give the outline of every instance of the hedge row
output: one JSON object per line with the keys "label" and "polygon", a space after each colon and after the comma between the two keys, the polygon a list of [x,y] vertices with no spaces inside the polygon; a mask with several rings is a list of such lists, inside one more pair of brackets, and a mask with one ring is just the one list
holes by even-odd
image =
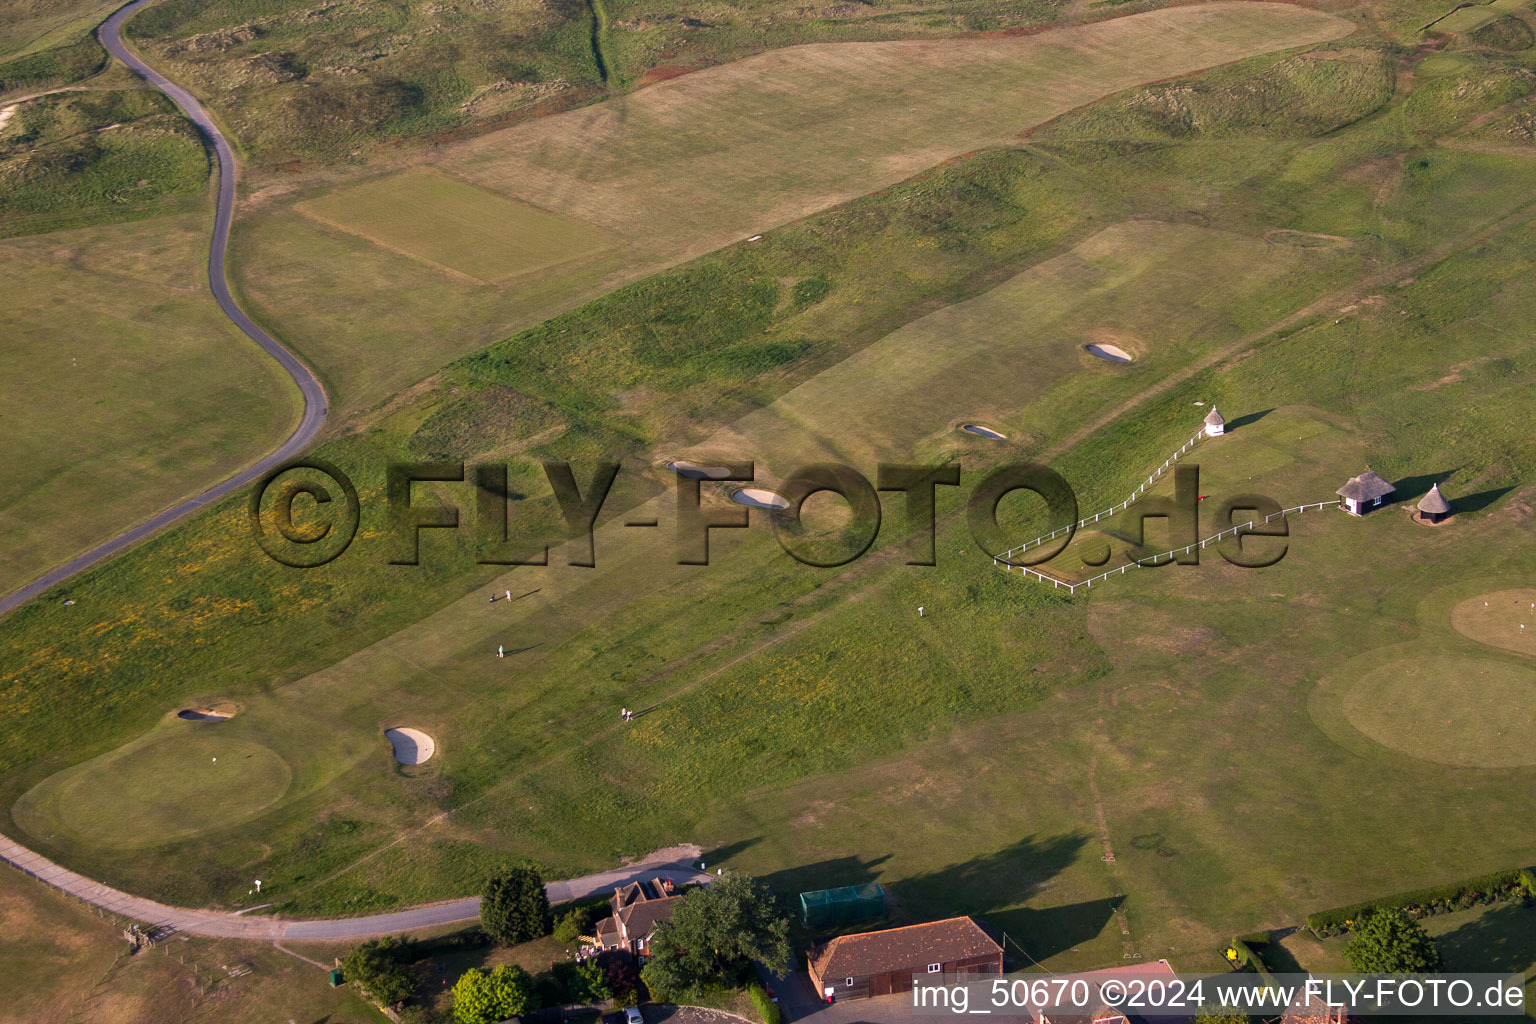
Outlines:
{"label": "hedge row", "polygon": [[753,979],[746,985],[746,990],[752,1003],[765,1024],[780,1024],[781,1020],[780,1006],[769,997],[764,985],[760,981]]}
{"label": "hedge row", "polygon": [[1237,937],[1232,938],[1229,948],[1231,955],[1226,958],[1235,965],[1241,968],[1251,969],[1267,982],[1274,982],[1271,973],[1262,956],[1261,949],[1269,943],[1269,933],[1254,933]]}
{"label": "hedge row", "polygon": [[1316,936],[1325,937],[1347,931],[1354,921],[1377,910],[1401,909],[1415,919],[1505,901],[1527,901],[1536,898],[1536,874],[1529,868],[1503,871],[1314,913],[1307,916],[1306,925]]}

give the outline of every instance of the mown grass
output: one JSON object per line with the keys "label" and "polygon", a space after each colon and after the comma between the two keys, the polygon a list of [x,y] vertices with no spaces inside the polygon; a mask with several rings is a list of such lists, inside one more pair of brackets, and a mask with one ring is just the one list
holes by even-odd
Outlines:
{"label": "mown grass", "polygon": [[7,297],[7,342],[0,350],[0,375],[11,385],[0,419],[6,434],[6,476],[0,489],[0,589],[10,590],[258,457],[283,438],[299,415],[297,391],[278,367],[227,323],[206,291],[204,264],[208,226],[203,216],[186,214],[0,240],[0,285]]}
{"label": "mown grass", "polygon": [[[1126,85],[1348,29],[1344,22],[1284,5],[1213,4],[1035,36],[807,48],[775,53],[445,148],[433,162],[452,175],[608,231],[619,246],[610,252],[517,279],[514,287],[484,289],[377,245],[330,230],[274,201],[259,209],[235,239],[234,275],[252,310],[320,370],[343,412],[364,408],[458,357],[631,281],[917,175],[945,159],[1006,142],[1024,128]],[[959,227],[985,226],[992,202],[982,193],[973,217],[959,197],[942,207]],[[1158,41],[1175,25],[1188,45],[1164,48]],[[895,238],[886,250],[907,261]],[[958,230],[945,245],[965,246]]]}
{"label": "mown grass", "polygon": [[206,200],[210,167],[200,136],[163,95],[137,90],[55,94],[28,101],[13,116],[0,138],[0,238],[90,224],[135,219],[195,209]]}
{"label": "mown grass", "polygon": [[[1213,345],[1250,344],[1247,358],[1073,374],[1029,402],[996,411],[1025,454],[1065,447],[1052,461],[1085,492],[1121,490],[1198,420],[1194,400],[1215,401],[1230,416],[1301,404],[1335,426],[1302,475],[1289,463],[1253,486],[1310,493],[1369,464],[1395,479],[1456,469],[1456,493],[1521,488],[1463,519],[1456,535],[1427,531],[1398,516],[1298,520],[1292,556],[1265,574],[1205,566],[1197,577],[1168,570],[1078,603],[1001,576],[975,553],[946,489],[937,569],[908,570],[887,534],[869,560],[832,575],[796,570],[761,531],[717,536],[718,564],[681,573],[648,535],[616,525],[599,536],[602,574],[514,572],[517,602],[492,604],[464,549],[429,543],[423,567],[397,574],[359,557],[295,579],[238,547],[245,523],[232,503],[71,586],[76,607],[40,603],[6,622],[7,797],[71,761],[125,742],[185,694],[242,694],[248,728],[311,753],[297,799],[253,825],[130,858],[75,847],[69,862],[150,891],[239,904],[253,863],[293,911],[352,911],[469,890],[490,865],[530,855],[561,875],[684,837],[723,847],[709,856],[809,888],[879,876],[901,895],[905,915],[980,912],[1028,937],[1037,959],[1082,965],[1209,946],[1234,930],[1296,919],[1308,907],[1509,863],[1526,847],[1518,802],[1529,774],[1449,769],[1384,748],[1364,755],[1335,743],[1306,713],[1307,691],[1348,653],[1397,643],[1419,631],[1418,601],[1441,581],[1498,567],[1529,576],[1530,552],[1507,541],[1529,514],[1531,444],[1520,414],[1536,372],[1528,347],[1532,238],[1528,222],[1483,239],[1476,232],[1527,200],[1525,164],[1488,154],[1433,153],[1423,175],[1381,190],[1376,160],[1417,147],[1380,116],[1320,140],[1263,138],[1159,143],[1107,164],[1105,143],[989,153],[613,295],[453,368],[433,387],[506,386],[563,413],[570,429],[528,453],[657,455],[660,443],[715,443],[714,431],[925,313],[1076,250],[1061,291],[1115,263],[1083,243],[1090,230],[1135,213],[1210,224],[1259,244],[1267,228],[1369,227],[1342,250],[1287,250],[1274,284],[1198,297],[1166,294],[1139,312],[1153,326],[1179,312]],[[374,428],[322,451],[367,483],[361,557],[378,529],[376,463],[399,454],[448,397],[425,387]],[[708,364],[709,344],[746,344],[707,315],[719,311],[819,345],[778,371],[735,382]],[[391,768],[377,727],[409,717],[447,740],[437,769],[412,778]],[[1351,278],[1363,291],[1271,335],[1263,327]],[[90,688],[95,704],[64,718],[42,695]],[[830,284],[822,300],[797,310],[791,281],[817,276]],[[1117,315],[1158,293],[1127,274]],[[979,443],[955,452],[976,467],[1004,455]],[[614,499],[615,510],[651,497],[659,476]],[[661,707],[620,729],[618,706]],[[1299,188],[1307,174],[1340,179],[1339,188]],[[883,430],[900,429],[910,410],[896,403]],[[176,862],[198,864],[198,878],[169,874]],[[523,352],[544,372],[518,376]]]}
{"label": "mown grass", "polygon": [[559,217],[433,171],[413,171],[316,197],[297,207],[307,215],[428,263],[438,269],[447,268],[483,283],[499,281],[584,257],[612,246],[613,240],[598,229],[574,219]]}
{"label": "mown grass", "polygon": [[892,11],[859,7],[810,9],[775,0],[704,12],[674,1],[609,4],[598,18],[584,0],[567,0],[545,5],[511,1],[450,10],[423,2],[328,5],[285,0],[201,3],[174,0],[139,14],[129,28],[134,39],[174,70],[173,78],[195,81],[256,163],[269,167],[299,160],[342,161],[395,139],[415,137],[580,105],[611,90],[630,91],[656,66],[690,70],[793,44],[939,36],[1036,25],[1051,21],[1061,4],[1055,0],[1020,0],[983,5],[967,0],[929,0]]}

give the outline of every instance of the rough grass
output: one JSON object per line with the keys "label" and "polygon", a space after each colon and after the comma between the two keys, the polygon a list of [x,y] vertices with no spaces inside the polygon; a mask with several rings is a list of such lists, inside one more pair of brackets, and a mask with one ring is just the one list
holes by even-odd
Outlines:
{"label": "rough grass", "polygon": [[0,241],[0,288],[6,293],[7,343],[0,347],[0,375],[11,385],[0,420],[6,435],[6,478],[0,487],[0,586],[8,590],[247,463],[276,445],[297,417],[297,393],[278,368],[226,322],[206,292],[203,264],[208,227],[200,216],[177,216]]}
{"label": "rough grass", "polygon": [[115,8],[115,4],[98,0],[13,0],[0,12],[0,59],[12,58],[61,44],[86,35]]}
{"label": "rough grass", "polygon": [[0,136],[0,238],[92,223],[135,219],[196,208],[206,200],[209,165],[200,137],[162,95],[142,90],[60,93],[27,101],[16,110]]}
{"label": "rough grass", "polygon": [[1519,51],[1527,49],[1536,43],[1536,35],[1529,24],[1520,18],[1507,16],[1498,18],[1469,33],[1469,37],[1474,44],[1510,51]]}
{"label": "rough grass", "polygon": [[435,267],[463,274],[479,283],[496,282],[593,254],[612,245],[606,234],[578,220],[556,216],[431,170],[409,172],[327,194],[297,205],[300,212],[391,249],[417,258]]}
{"label": "rough grass", "polygon": [[[636,94],[491,134],[441,153],[437,164],[480,185],[611,231],[620,247],[614,252],[518,280],[514,289],[491,290],[422,267],[418,261],[329,230],[272,202],[236,239],[235,275],[252,306],[325,375],[342,410],[370,405],[448,361],[629,281],[909,177],[951,156],[1007,140],[1043,119],[1138,82],[1338,33],[1349,27],[1343,21],[1286,5],[1217,3],[1025,37],[800,47],[666,82]],[[932,202],[917,188],[909,201],[956,218],[939,262],[962,248],[965,228],[986,225],[990,183],[978,181],[974,215],[963,196]],[[741,376],[794,356],[794,337],[770,353],[723,353],[723,368]],[[894,239],[884,255],[904,260]],[[1172,31],[1180,45],[1163,45]]]}
{"label": "rough grass", "polygon": [[[562,876],[686,836],[715,847],[708,860],[766,873],[787,892],[879,877],[912,919],[972,911],[1025,938],[1042,963],[1081,966],[1207,949],[1234,931],[1295,921],[1304,909],[1519,862],[1529,846],[1523,811],[1530,769],[1459,769],[1338,741],[1306,712],[1309,692],[1350,656],[1412,641],[1442,652],[1469,641],[1419,613],[1422,595],[1495,566],[1524,585],[1536,574],[1529,548],[1508,541],[1530,524],[1532,444],[1523,416],[1536,375],[1527,314],[1536,297],[1531,222],[1477,234],[1528,199],[1529,163],[1490,154],[1415,152],[1396,189],[1377,164],[1410,146],[1378,117],[1315,139],[1174,142],[1124,153],[1090,145],[984,155],[604,299],[500,348],[548,356],[548,404],[583,417],[548,452],[645,454],[707,433],[941,305],[973,297],[1134,213],[1259,241],[1272,228],[1358,236],[1349,248],[1284,251],[1301,269],[1234,301],[1224,293],[1196,303],[1213,340],[1248,339],[1247,355],[1152,375],[1094,365],[1004,414],[1025,453],[1043,453],[1085,491],[1120,490],[1198,421],[1194,400],[1215,401],[1230,418],[1301,405],[1334,430],[1310,435],[1309,458],[1267,459],[1253,488],[1282,494],[1328,490],[1367,462],[1396,481],[1453,475],[1452,495],[1485,496],[1450,532],[1423,530],[1402,515],[1298,520],[1288,558],[1262,574],[1215,564],[1167,572],[1072,603],[994,572],[975,552],[946,489],[937,569],[900,566],[891,533],[870,560],[833,574],[796,570],[761,531],[717,535],[718,563],[693,573],[672,567],[665,537],[616,526],[599,536],[602,571],[513,572],[517,603],[485,602],[490,587],[446,543],[428,547],[424,566],[393,577],[367,558],[295,579],[240,553],[241,510],[222,508],[74,585],[79,618],[42,604],[13,617],[5,664],[7,795],[51,770],[126,741],[190,690],[236,693],[273,750],[295,729],[324,738],[295,799],[246,829],[131,860],[66,850],[70,862],[153,891],[241,904],[250,865],[277,869],[287,910],[356,910],[470,890],[490,866],[531,855]],[[782,336],[824,340],[804,362],[734,385],[684,342],[734,306]],[[375,727],[403,712],[449,741],[435,775],[409,779],[390,768]],[[412,408],[409,395],[379,428],[326,451],[357,474],[398,452],[431,413]],[[37,696],[86,686],[72,632],[103,625],[105,663],[90,666],[94,718],[60,717]],[[644,380],[618,396],[559,359],[558,330],[573,349],[592,334],[600,372]],[[1349,275],[1360,285],[1280,332],[1258,332]],[[450,389],[505,371],[488,353],[432,383]],[[830,283],[822,300],[797,309],[792,281],[816,276]],[[615,711],[624,705],[660,708],[622,729]],[[1127,274],[1126,291],[1156,293],[1156,278]],[[980,441],[960,455],[979,470],[990,457]],[[1286,454],[1278,411],[1265,446]],[[198,878],[169,876],[174,863],[198,863]],[[1140,313],[1155,325],[1184,308]],[[197,566],[164,585],[170,565]]]}
{"label": "rough grass", "polygon": [[1154,85],[1131,91],[1058,120],[1036,135],[1040,138],[1154,140],[1253,134],[1281,138],[1323,135],[1351,124],[1381,108],[1393,96],[1395,61],[1387,49],[1344,44],[1222,70],[1187,81]]}
{"label": "rough grass", "polygon": [[107,64],[107,54],[93,36],[86,35],[77,40],[0,60],[0,96],[29,93],[76,82],[100,72]]}
{"label": "rough grass", "polygon": [[258,164],[275,165],[297,160],[346,160],[392,139],[458,130],[586,103],[603,90],[627,91],[647,82],[646,73],[657,67],[661,77],[795,44],[935,36],[1044,24],[1061,5],[1055,0],[1018,0],[983,5],[972,0],[928,0],[891,9],[851,5],[808,7],[783,0],[764,0],[700,10],[674,0],[603,4],[604,25],[594,33],[592,9],[581,0],[543,4],[512,0],[448,9],[418,0],[397,5],[368,0],[338,5],[291,0],[199,3],[176,0],[137,15],[130,29],[138,42],[171,68],[172,78],[193,80]]}
{"label": "rough grass", "polygon": [[131,957],[120,934],[129,922],[111,915],[101,915],[6,866],[0,869],[0,919],[14,932],[0,948],[0,1023],[35,1024],[89,1019],[93,1024],[163,1024],[211,1017],[234,1024],[258,1024],[274,1020],[385,1021],[350,986],[332,989],[323,970],[264,944],[204,940],[177,936],[151,951]]}
{"label": "rough grass", "polygon": [[516,127],[475,140],[445,156],[443,165],[472,180],[653,244],[719,245],[903,179],[939,161],[997,142],[1046,119],[1128,86],[1303,43],[1336,38],[1348,30],[1342,20],[1286,5],[1212,3],[1019,37],[801,47],[777,51],[659,85],[636,95]]}

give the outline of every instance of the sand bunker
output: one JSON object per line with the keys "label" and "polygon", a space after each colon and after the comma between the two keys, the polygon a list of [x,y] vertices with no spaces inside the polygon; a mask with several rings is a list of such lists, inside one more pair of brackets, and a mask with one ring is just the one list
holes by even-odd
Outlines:
{"label": "sand bunker", "polygon": [[724,467],[702,465],[680,460],[666,463],[667,468],[688,479],[700,480],[711,479],[723,479],[730,475],[730,470]]}
{"label": "sand bunker", "polygon": [[417,729],[402,727],[385,729],[385,736],[391,744],[396,761],[403,765],[418,765],[430,760],[435,753],[435,742],[432,737]]}
{"label": "sand bunker", "polygon": [[1131,362],[1134,358],[1131,354],[1116,345],[1107,343],[1091,343],[1084,346],[1085,350],[1092,355],[1111,362]]}
{"label": "sand bunker", "polygon": [[233,708],[222,706],[209,707],[187,708],[177,712],[177,717],[184,721],[217,723],[226,721],[232,718],[235,712]]}
{"label": "sand bunker", "polygon": [[974,424],[965,424],[960,428],[966,432],[978,436],[990,439],[998,440],[1002,440],[1006,439],[1006,435],[982,426]]}
{"label": "sand bunker", "polygon": [[771,510],[778,510],[787,509],[790,505],[787,499],[771,491],[760,488],[745,488],[735,492],[732,496],[733,501],[746,506]]}
{"label": "sand bunker", "polygon": [[1353,245],[1352,239],[1341,236],[1307,232],[1291,229],[1273,229],[1263,236],[1267,242],[1298,248],[1339,248]]}

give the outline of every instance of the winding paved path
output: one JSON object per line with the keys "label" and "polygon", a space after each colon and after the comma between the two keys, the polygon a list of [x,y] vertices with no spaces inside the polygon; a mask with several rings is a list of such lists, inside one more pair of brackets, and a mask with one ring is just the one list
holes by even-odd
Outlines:
{"label": "winding paved path", "polygon": [[304,412],[294,432],[272,453],[196,496],[181,501],[119,535],[79,555],[0,599],[0,616],[5,614],[56,584],[153,535],[182,518],[229,495],[305,449],[323,428],[329,404],[320,381],[294,354],[252,322],[235,301],[227,286],[225,261],[236,190],[237,166],[232,149],[205,109],[188,91],[172,83],[142,61],[126,44],[121,34],[126,20],[153,0],[134,0],[108,17],[96,32],[104,48],[164,94],[201,130],[215,153],[218,171],[218,189],[213,232],[208,260],[209,287],[223,314],[285,369],[303,394]]}
{"label": "winding paved path", "polygon": [[[267,941],[350,940],[411,931],[478,919],[480,898],[476,897],[419,906],[392,913],[364,917],[323,920],[292,920],[275,917],[245,916],[237,913],[172,907],[124,893],[62,867],[0,835],[0,858],[23,872],[82,901],[143,924],[199,936]],[[640,861],[616,869],[545,885],[551,903],[603,893],[636,880],[660,877],[682,884],[704,881],[712,877],[694,868],[701,852],[697,845],[687,844],[656,851]]]}

